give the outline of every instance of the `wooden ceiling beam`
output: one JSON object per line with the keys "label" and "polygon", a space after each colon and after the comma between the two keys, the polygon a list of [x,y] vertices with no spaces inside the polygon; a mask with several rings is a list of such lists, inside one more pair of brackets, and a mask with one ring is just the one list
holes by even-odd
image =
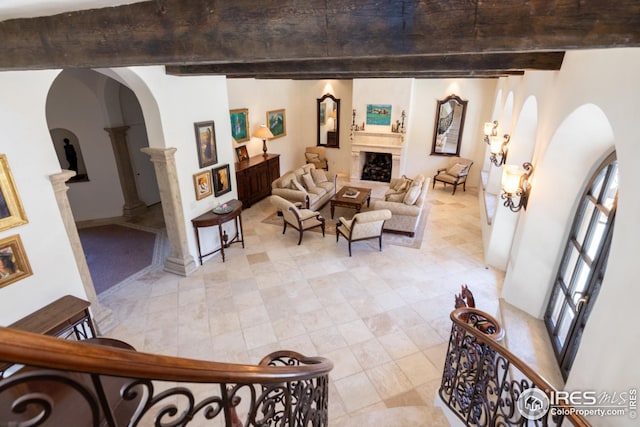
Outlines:
{"label": "wooden ceiling beam", "polygon": [[166,66],[167,74],[180,75],[224,75],[231,77],[242,75],[253,75],[302,74],[307,73],[331,75],[346,74],[360,75],[369,73],[379,75],[402,73],[409,75],[438,74],[445,72],[458,74],[476,72],[486,72],[495,74],[501,71],[533,69],[542,70],[560,70],[565,52],[544,52],[540,53],[525,53],[446,55],[400,56],[392,57],[312,59],[305,60],[221,63],[207,64]]}
{"label": "wooden ceiling beam", "polygon": [[608,2],[564,0],[521,0],[512,2],[455,0],[342,0],[338,2],[319,0],[236,0],[229,2],[210,0],[155,0],[114,7],[66,13],[45,17],[0,21],[0,70],[42,69],[80,67],[109,67],[143,65],[179,65],[230,62],[245,62],[302,59],[325,59],[522,52],[630,46],[640,46],[640,3],[636,0],[617,0],[614,8]]}
{"label": "wooden ceiling beam", "polygon": [[374,71],[370,72],[343,72],[329,73],[325,72],[317,73],[296,73],[290,72],[284,73],[240,73],[225,76],[230,79],[239,78],[272,79],[313,80],[347,80],[360,78],[364,79],[369,78],[407,78],[430,79],[463,78],[494,78],[518,75],[522,75],[526,72],[519,70],[507,71],[501,70],[496,70],[492,71],[456,71],[434,72],[430,71],[420,72],[378,72]]}

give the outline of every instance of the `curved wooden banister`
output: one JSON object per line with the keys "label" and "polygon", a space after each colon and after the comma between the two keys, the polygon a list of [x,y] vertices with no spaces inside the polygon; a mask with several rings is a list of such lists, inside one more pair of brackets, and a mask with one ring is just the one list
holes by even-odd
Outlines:
{"label": "curved wooden banister", "polygon": [[72,341],[6,328],[0,326],[0,360],[20,364],[63,370],[89,372],[104,375],[161,380],[202,383],[213,382],[243,382],[264,384],[303,380],[326,374],[334,367],[329,359],[317,357],[307,357],[291,351],[280,351],[275,354],[288,356],[298,359],[304,366],[283,366],[247,365],[207,361],[159,355],[89,344],[78,341]]}
{"label": "curved wooden banister", "polygon": [[[518,396],[527,389],[539,389],[548,396],[557,390],[544,378],[498,342],[503,338],[504,332],[496,319],[480,310],[468,307],[460,307],[451,312],[452,327],[439,394],[445,404],[467,425],[516,425],[527,424],[527,420],[519,412],[516,406]],[[539,421],[542,425],[560,425],[564,419],[576,426],[585,427],[590,425],[585,418],[578,414],[565,404],[555,404],[564,409],[564,416],[555,416],[548,411]],[[477,327],[483,322],[489,322],[496,327],[494,333],[485,333]]]}
{"label": "curved wooden banister", "polygon": [[[267,355],[256,365],[225,363],[166,356],[80,341],[73,341],[0,327],[0,424],[6,420],[12,425],[40,425],[42,418],[49,423],[42,425],[111,426],[147,425],[152,419],[153,425],[187,425],[193,420],[221,418],[227,427],[246,425],[309,425],[326,426],[328,422],[328,374],[333,367],[331,360],[319,357],[307,357],[293,351],[282,350]],[[215,386],[190,390],[192,383],[210,384]],[[18,367],[15,371],[9,369],[2,375],[3,364]],[[117,340],[99,339],[106,343],[128,345]]]}

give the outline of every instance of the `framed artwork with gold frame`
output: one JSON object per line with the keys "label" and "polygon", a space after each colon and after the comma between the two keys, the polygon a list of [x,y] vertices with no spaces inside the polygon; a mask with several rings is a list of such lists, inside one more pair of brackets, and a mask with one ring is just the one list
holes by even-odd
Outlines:
{"label": "framed artwork with gold frame", "polygon": [[19,235],[14,235],[0,240],[0,288],[2,288],[31,275],[32,271]]}
{"label": "framed artwork with gold frame", "polygon": [[0,153],[0,231],[24,224],[28,222],[13,179],[6,155]]}
{"label": "framed artwork with gold frame", "polygon": [[197,173],[193,175],[196,200],[200,200],[204,198],[213,194],[212,179],[210,170],[205,170],[205,171]]}

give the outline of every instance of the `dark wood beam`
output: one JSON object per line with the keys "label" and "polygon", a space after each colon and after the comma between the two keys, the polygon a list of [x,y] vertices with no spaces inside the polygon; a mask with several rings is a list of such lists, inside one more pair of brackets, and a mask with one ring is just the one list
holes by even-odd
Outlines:
{"label": "dark wood beam", "polygon": [[45,17],[0,21],[0,70],[82,67],[105,67],[160,64],[177,65],[230,62],[243,62],[303,59],[327,59],[542,51],[629,46],[640,46],[640,3],[636,0],[617,0],[614,7],[605,1],[547,0],[523,0],[507,2],[475,0],[342,0],[336,3],[320,0],[236,0],[229,2],[211,0],[156,0],[115,7],[74,12]]}
{"label": "dark wood beam", "polygon": [[531,69],[546,70],[560,70],[565,52],[543,52],[541,53],[525,53],[445,55],[399,56],[394,57],[319,59],[283,61],[241,62],[171,66],[166,67],[167,73],[175,75],[225,75],[229,77],[236,77],[252,75],[284,75],[299,74],[342,75],[349,74],[360,77],[364,75],[371,74],[379,76],[401,74],[408,76],[420,76],[430,74],[442,76],[444,72],[458,75],[479,72],[486,74],[499,75],[506,71]]}
{"label": "dark wood beam", "polygon": [[525,71],[513,71],[495,70],[493,71],[457,71],[435,72],[430,71],[420,72],[378,72],[374,71],[368,72],[343,72],[329,73],[325,72],[315,73],[296,73],[292,72],[280,73],[262,73],[246,74],[240,73],[226,76],[229,78],[284,79],[303,80],[323,80],[327,79],[340,80],[346,80],[360,78],[407,78],[430,79],[471,78],[494,78],[518,75],[523,75]]}

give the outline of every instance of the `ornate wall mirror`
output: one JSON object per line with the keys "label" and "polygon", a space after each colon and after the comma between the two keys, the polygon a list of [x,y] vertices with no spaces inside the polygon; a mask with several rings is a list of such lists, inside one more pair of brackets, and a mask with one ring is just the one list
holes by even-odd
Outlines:
{"label": "ornate wall mirror", "polygon": [[468,101],[464,101],[456,95],[451,95],[437,102],[434,134],[431,155],[459,156],[467,105]]}
{"label": "ornate wall mirror", "polygon": [[340,106],[340,100],[330,94],[326,94],[317,100],[317,114],[318,132],[317,145],[336,148],[339,148],[339,128]]}

